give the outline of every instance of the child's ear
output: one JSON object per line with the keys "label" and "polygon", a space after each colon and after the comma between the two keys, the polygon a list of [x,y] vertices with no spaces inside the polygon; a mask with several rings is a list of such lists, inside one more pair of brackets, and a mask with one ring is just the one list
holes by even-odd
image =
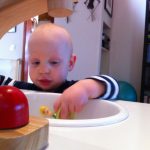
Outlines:
{"label": "child's ear", "polygon": [[71,71],[72,71],[73,68],[76,62],[76,55],[72,54],[72,55],[69,62],[69,66],[68,70]]}

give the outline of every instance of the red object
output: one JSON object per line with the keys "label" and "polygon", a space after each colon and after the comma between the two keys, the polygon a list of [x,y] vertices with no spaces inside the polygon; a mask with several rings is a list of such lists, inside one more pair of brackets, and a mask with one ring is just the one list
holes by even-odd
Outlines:
{"label": "red object", "polygon": [[26,97],[22,91],[15,87],[11,86],[0,86],[0,129],[10,129],[20,127],[25,125],[28,124],[29,120],[29,108],[28,101]]}

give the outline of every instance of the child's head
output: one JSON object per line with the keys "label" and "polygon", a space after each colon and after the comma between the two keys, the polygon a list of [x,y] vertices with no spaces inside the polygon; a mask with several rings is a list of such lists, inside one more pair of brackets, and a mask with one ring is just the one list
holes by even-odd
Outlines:
{"label": "child's head", "polygon": [[38,26],[32,34],[29,40],[29,46],[28,44],[29,50],[29,71],[30,77],[34,84],[41,88],[45,90],[49,90],[48,89],[52,90],[56,88],[62,84],[66,79],[68,74],[68,71],[72,71],[76,58],[73,54],[73,50],[71,38],[67,31],[63,28],[50,23],[46,24],[45,24]]}

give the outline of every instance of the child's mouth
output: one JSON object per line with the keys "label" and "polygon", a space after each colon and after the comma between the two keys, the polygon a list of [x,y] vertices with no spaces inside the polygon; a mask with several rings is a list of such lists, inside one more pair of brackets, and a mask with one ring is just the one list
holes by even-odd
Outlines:
{"label": "child's mouth", "polygon": [[51,84],[51,80],[44,79],[40,79],[42,80],[39,80],[40,85],[45,86],[49,86]]}

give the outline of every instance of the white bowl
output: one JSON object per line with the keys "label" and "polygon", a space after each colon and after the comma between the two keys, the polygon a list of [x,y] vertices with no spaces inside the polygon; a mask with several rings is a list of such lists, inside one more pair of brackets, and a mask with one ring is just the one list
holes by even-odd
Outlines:
{"label": "white bowl", "polygon": [[[114,102],[109,101],[105,100],[96,99],[94,100],[89,100],[89,101],[82,111],[78,113],[76,113],[75,117],[73,120],[69,119],[56,119],[48,118],[50,125],[50,126],[69,127],[81,127],[100,126],[108,125],[112,124],[117,123],[124,120],[128,117],[128,113],[126,109],[119,105]],[[45,105],[49,107],[51,111],[52,109],[53,111],[53,104],[56,99],[60,96],[60,94],[50,93],[37,92],[29,91],[23,91],[27,97],[28,98],[29,106],[29,111],[30,115],[35,116],[41,116],[40,112],[39,110],[40,106]]]}

